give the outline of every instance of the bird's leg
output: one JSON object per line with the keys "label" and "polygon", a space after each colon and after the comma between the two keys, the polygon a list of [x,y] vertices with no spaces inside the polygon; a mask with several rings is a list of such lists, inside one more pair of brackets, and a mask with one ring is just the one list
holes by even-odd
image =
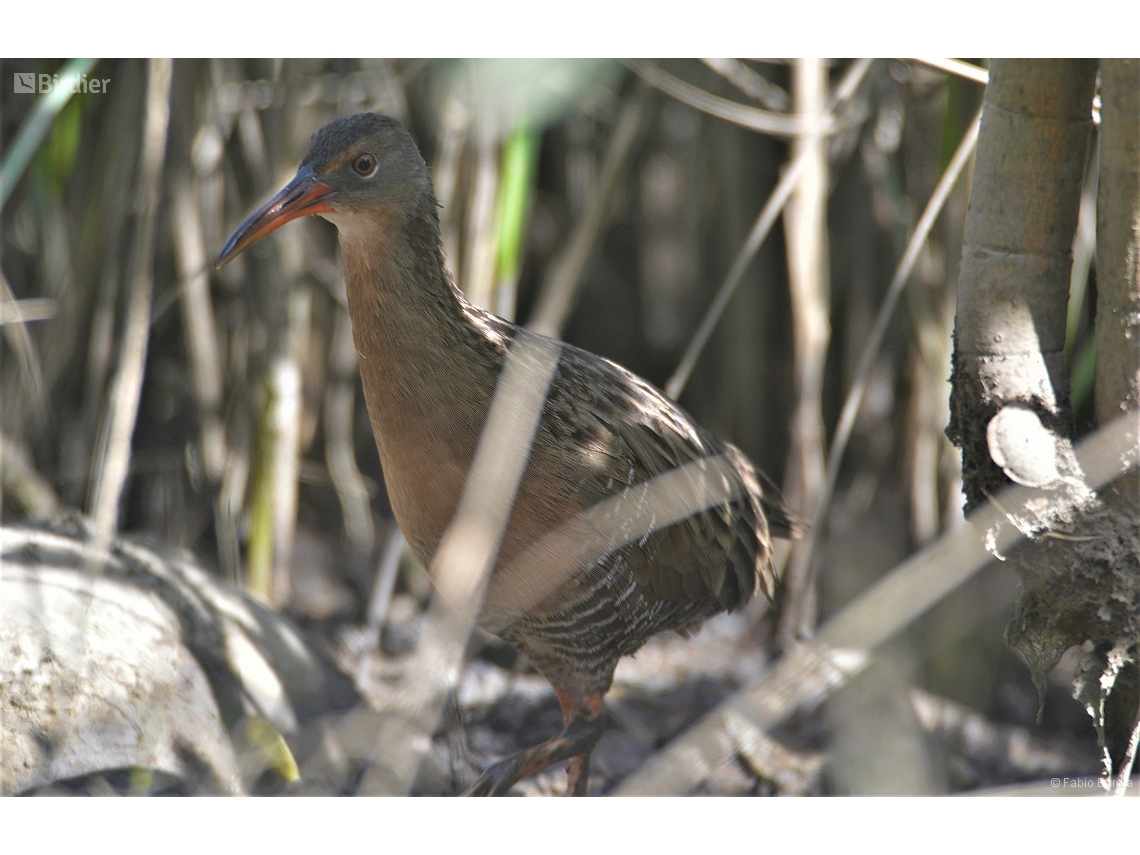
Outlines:
{"label": "bird's leg", "polygon": [[576,756],[571,759],[568,770],[567,796],[587,796],[590,759],[589,753]]}
{"label": "bird's leg", "polygon": [[[564,726],[568,726],[575,718],[581,716],[592,722],[598,720],[602,707],[602,696],[598,694],[583,697],[577,690],[555,690],[563,713]],[[590,759],[590,752],[593,747],[593,742],[588,751],[572,758],[568,769],[567,796],[587,796]]]}
{"label": "bird's leg", "polygon": [[564,728],[557,736],[538,745],[511,755],[490,765],[475,783],[464,795],[504,795],[518,781],[561,761],[570,760],[567,795],[585,795],[588,782],[589,756],[602,731],[601,719],[602,698],[600,694],[583,697],[573,690],[556,690],[563,712]]}

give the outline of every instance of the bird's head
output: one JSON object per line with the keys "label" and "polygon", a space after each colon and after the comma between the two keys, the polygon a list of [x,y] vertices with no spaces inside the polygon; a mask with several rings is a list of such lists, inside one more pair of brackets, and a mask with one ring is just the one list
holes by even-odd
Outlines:
{"label": "bird's head", "polygon": [[335,119],[315,132],[295,177],[267,202],[251,214],[226,241],[216,262],[219,267],[251,245],[292,219],[319,213],[343,230],[368,219],[369,212],[381,214],[410,207],[430,186],[426,165],[415,143],[405,129],[395,119],[371,113]]}

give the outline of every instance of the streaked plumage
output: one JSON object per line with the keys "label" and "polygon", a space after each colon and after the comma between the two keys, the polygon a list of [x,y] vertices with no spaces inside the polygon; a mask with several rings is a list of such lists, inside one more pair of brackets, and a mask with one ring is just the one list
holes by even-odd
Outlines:
{"label": "streaked plumage", "polygon": [[[618,660],[664,629],[688,631],[708,616],[741,606],[760,588],[771,598],[776,588],[769,536],[789,536],[789,521],[764,478],[738,449],[708,433],[653,387],[616,364],[567,344],[562,350],[497,564],[538,579],[546,572],[540,561],[532,563],[527,548],[599,502],[685,464],[721,457],[736,498],[633,541],[579,568],[542,598],[521,610],[509,607],[510,591],[493,582],[479,622],[519,648],[558,691],[568,725],[579,717],[594,720]],[[367,404],[394,512],[416,556],[428,566],[457,505],[503,362],[518,327],[467,303],[451,281],[442,255],[436,202],[424,162],[409,135],[395,121],[368,113],[333,121],[314,135],[296,180],[237,231],[221,254],[223,261],[297,213],[320,212],[337,226],[346,272],[349,305]],[[576,767],[584,790],[586,749]],[[548,759],[545,754],[521,764],[527,770]],[[499,791],[510,782],[497,781],[485,791]]]}

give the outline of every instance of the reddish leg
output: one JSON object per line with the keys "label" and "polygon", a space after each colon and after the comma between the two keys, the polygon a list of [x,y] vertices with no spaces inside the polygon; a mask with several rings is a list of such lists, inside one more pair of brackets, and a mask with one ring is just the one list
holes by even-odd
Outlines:
{"label": "reddish leg", "polygon": [[[583,697],[575,690],[561,690],[556,688],[556,693],[563,713],[564,725],[568,726],[577,717],[581,717],[591,722],[596,721],[602,709],[602,696],[599,694]],[[568,770],[568,778],[566,796],[587,796],[589,772],[590,750],[571,759]]]}
{"label": "reddish leg", "polygon": [[557,736],[532,748],[515,753],[491,765],[463,795],[504,795],[518,781],[559,762],[570,760],[567,795],[585,795],[588,783],[589,755],[601,734],[600,715],[603,697],[599,694],[583,697],[574,690],[555,689],[563,712],[564,728]]}
{"label": "reddish leg", "polygon": [[567,796],[587,796],[590,756],[587,752],[587,754],[578,755],[571,759],[568,770]]}

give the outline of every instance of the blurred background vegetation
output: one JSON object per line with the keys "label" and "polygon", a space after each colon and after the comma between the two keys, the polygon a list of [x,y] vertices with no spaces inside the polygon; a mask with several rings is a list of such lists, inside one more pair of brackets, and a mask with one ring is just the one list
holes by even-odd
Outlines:
{"label": "blurred background vegetation", "polygon": [[[110,80],[106,93],[76,94],[54,116],[0,210],[3,321],[0,363],[2,521],[49,519],[67,507],[93,513],[109,449],[116,374],[132,357],[124,343],[134,295],[144,294],[149,322],[141,391],[116,529],[188,548],[226,580],[246,586],[343,651],[361,627],[379,634],[381,656],[397,657],[410,643],[401,634],[429,595],[425,575],[399,547],[355,367],[334,228],[308,217],[218,271],[212,265],[223,240],[249,209],[293,174],[312,132],[333,117],[371,109],[394,116],[411,129],[433,174],[449,266],[469,298],[523,324],[542,315],[547,330],[665,386],[785,167],[812,97],[805,67],[783,60],[677,60],[628,63],[600,60],[175,60],[169,90],[169,122],[155,206],[147,207],[143,158],[148,64],[141,60],[100,60],[88,77]],[[751,261],[679,400],[697,421],[740,447],[784,489],[794,509],[812,519],[823,481],[822,462],[864,344],[915,223],[981,103],[982,86],[919,61],[877,60],[829,132],[820,164],[822,213],[807,238],[818,261],[805,287],[793,287],[798,263],[782,218]],[[944,792],[1033,778],[1049,770],[1007,757],[1012,733],[1056,747],[1059,756],[1096,757],[1094,732],[1060,668],[1038,725],[1036,690],[1002,639],[1017,588],[1013,572],[996,564],[948,597],[893,644],[872,670],[836,696],[820,716],[788,725],[786,741],[798,750],[828,752],[828,775],[805,792]],[[963,518],[958,456],[945,437],[955,291],[969,176],[958,182],[923,249],[877,356],[809,572],[808,625],[838,609],[885,571]],[[0,162],[7,162],[38,98],[10,90],[14,72],[59,73],[63,62],[2,60],[0,64]],[[1087,358],[1096,269],[1074,291],[1070,347],[1076,364]],[[975,716],[1000,738],[984,750],[960,742],[946,711]],[[778,636],[771,616],[757,616],[747,635],[758,651]],[[1091,372],[1073,383],[1078,422],[1088,426]],[[824,95],[852,65],[838,59],[819,64]],[[806,319],[815,317],[815,343],[796,345]],[[483,657],[512,664],[487,638]],[[816,383],[803,360],[819,362]]]}

